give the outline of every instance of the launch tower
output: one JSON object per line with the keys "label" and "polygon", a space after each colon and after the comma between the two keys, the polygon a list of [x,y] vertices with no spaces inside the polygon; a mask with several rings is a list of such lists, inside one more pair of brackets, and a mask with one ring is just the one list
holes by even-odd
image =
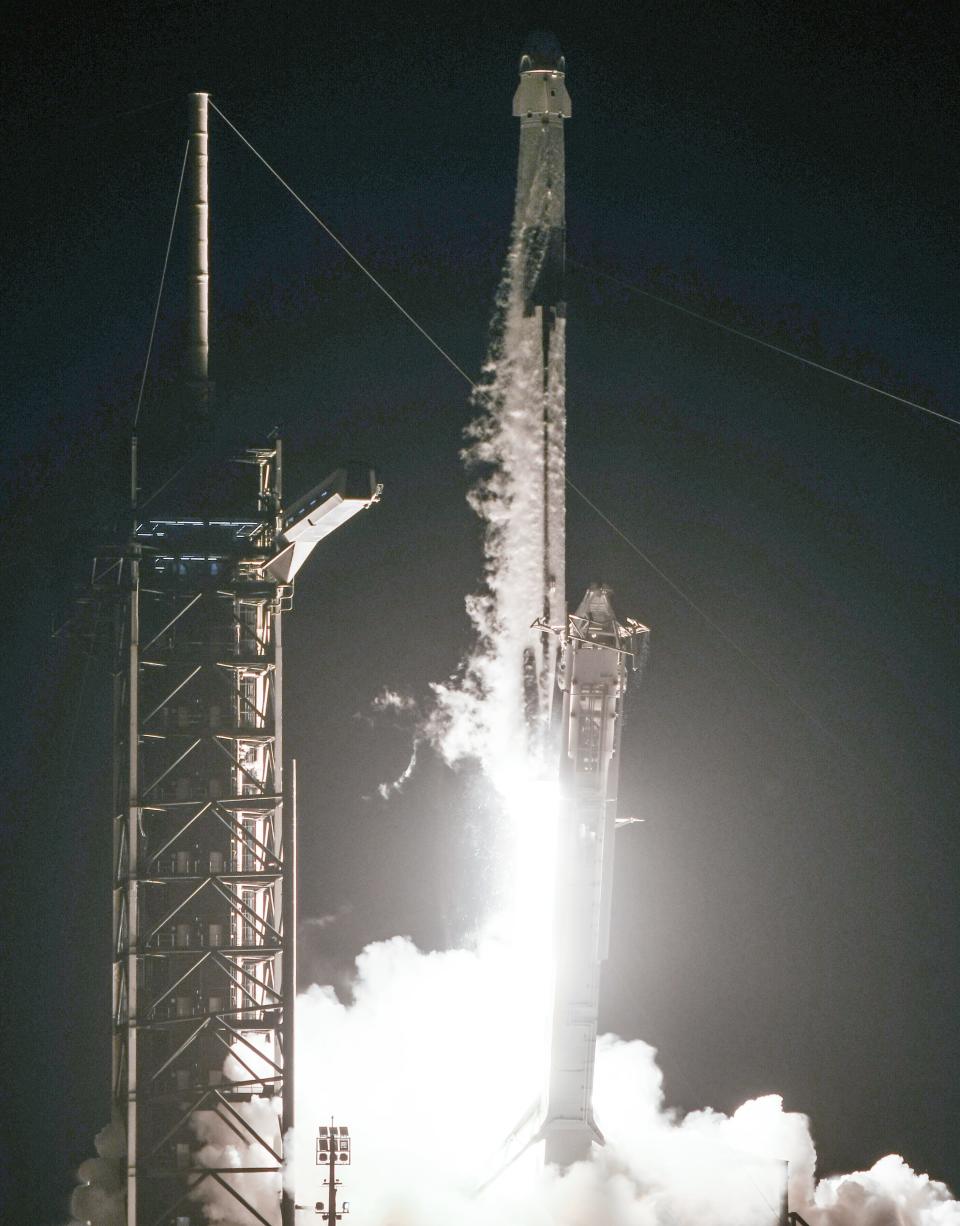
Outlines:
{"label": "launch tower", "polygon": [[[215,1200],[239,1221],[293,1226],[293,1205],[280,1195],[283,1134],[293,1121],[293,1009],[295,990],[295,815],[293,789],[283,761],[283,614],[290,608],[293,577],[317,541],[379,496],[373,471],[354,465],[338,470],[286,511],[283,504],[281,442],[277,437],[236,457],[246,478],[239,499],[233,493],[235,464],[210,461],[186,493],[173,491],[162,510],[138,506],[135,444],[133,450],[134,527],[125,548],[95,564],[95,583],[116,595],[113,832],[113,1128],[126,1138],[126,1226],[190,1226],[205,1221],[203,1204]],[[200,427],[208,410],[207,95],[191,95],[191,330],[188,354],[191,400]]]}

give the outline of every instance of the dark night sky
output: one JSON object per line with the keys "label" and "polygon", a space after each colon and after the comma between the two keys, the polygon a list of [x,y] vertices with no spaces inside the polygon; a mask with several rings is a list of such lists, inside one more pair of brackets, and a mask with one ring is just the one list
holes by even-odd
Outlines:
{"label": "dark night sky", "polygon": [[[90,555],[117,525],[127,440],[186,130],[186,92],[203,87],[468,371],[477,372],[511,216],[517,133],[509,112],[518,55],[528,30],[549,24],[566,50],[574,116],[567,128],[569,250],[574,259],[958,415],[956,44],[936,5],[637,4],[621,19],[607,6],[431,7],[236,3],[86,5],[69,14],[37,2],[6,30],[2,521],[7,599],[6,801],[3,808],[6,1090],[0,1174],[17,1222],[64,1221],[71,1174],[109,1114],[109,681],[105,664],[49,637],[81,587]],[[569,505],[569,598],[599,575],[617,587],[618,607],[655,628],[650,666],[630,701],[622,785],[624,809],[647,819],[621,840],[602,1025],[659,1048],[670,1103],[726,1109],[770,1090],[812,1117],[823,1172],[867,1166],[887,1151],[960,1186],[957,669],[960,431],[637,297],[577,266],[569,274],[569,462],[572,478],[739,646],[735,650],[577,500]],[[428,761],[406,793],[389,804],[362,799],[406,764],[410,730],[363,719],[384,684],[417,694],[452,671],[468,639],[462,597],[479,583],[479,538],[456,453],[470,412],[463,383],[212,117],[214,362],[223,431],[252,442],[282,422],[294,494],[348,455],[376,461],[388,486],[383,504],[323,546],[302,576],[288,629],[287,746],[300,760],[303,919],[344,910],[336,926],[303,930],[304,976],[338,976],[365,942],[403,931],[428,948],[456,943],[483,908],[489,828],[472,780]],[[148,474],[157,480],[186,446],[155,380],[144,408]],[[177,248],[158,338],[158,371],[174,377],[185,303]]]}

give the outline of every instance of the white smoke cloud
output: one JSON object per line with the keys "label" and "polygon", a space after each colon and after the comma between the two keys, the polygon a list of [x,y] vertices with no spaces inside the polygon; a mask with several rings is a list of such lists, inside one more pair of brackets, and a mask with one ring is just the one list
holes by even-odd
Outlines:
{"label": "white smoke cloud", "polygon": [[394,711],[401,712],[416,711],[417,707],[416,701],[412,696],[402,694],[385,686],[374,698],[371,705],[376,712]]}
{"label": "white smoke cloud", "polygon": [[77,1170],[78,1185],[72,1193],[70,1207],[75,1223],[82,1223],[86,1226],[125,1226],[126,1219],[125,1154],[125,1132],[119,1124],[110,1123],[94,1138],[97,1157],[85,1160]]}
{"label": "white smoke cloud", "polygon": [[[548,607],[551,621],[560,622],[564,612],[564,319],[556,320],[546,394],[543,389],[542,332],[538,317],[525,315],[521,286],[526,230],[517,224],[497,297],[489,355],[473,400],[476,416],[469,426],[463,458],[476,477],[468,500],[484,525],[484,590],[466,598],[466,609],[476,636],[475,648],[451,683],[433,686],[436,705],[428,725],[432,740],[448,763],[477,759],[502,795],[508,795],[518,776],[544,774],[543,745],[529,739],[530,716],[524,689],[524,652],[542,657],[542,637],[530,626]],[[551,207],[550,193],[534,184],[526,226],[539,226]],[[552,692],[553,673],[538,667],[542,719],[546,703],[543,691]],[[545,591],[544,540],[553,586]]]}
{"label": "white smoke cloud", "polygon": [[[421,715],[418,702],[412,695],[402,693],[385,686],[372,700],[370,706],[374,714],[370,716],[359,713],[355,718],[365,720],[372,728],[383,715],[394,715],[398,726],[406,725],[413,728],[410,756],[404,769],[392,780],[380,782],[375,790],[382,800],[388,800],[403,789],[412,777],[417,767],[420,747],[424,738],[424,721]],[[362,796],[363,800],[370,800],[371,796]]]}
{"label": "white smoke cloud", "polygon": [[190,1197],[201,1203],[206,1220],[228,1226],[262,1226],[247,1204],[269,1222],[278,1219],[281,1184],[281,1175],[239,1170],[274,1165],[281,1146],[276,1104],[272,1100],[256,1097],[249,1102],[234,1103],[230,1115],[207,1110],[196,1112],[190,1120],[199,1146],[192,1156],[193,1165],[215,1169],[217,1173],[200,1179]]}
{"label": "white smoke cloud", "polygon": [[812,1205],[806,1214],[811,1226],[956,1226],[960,1221],[960,1205],[945,1184],[913,1171],[900,1155],[889,1155],[877,1161],[870,1170],[823,1179],[817,1186]]}
{"label": "white smoke cloud", "polygon": [[[250,1100],[216,1104],[216,1109],[195,1111],[189,1120],[196,1137],[198,1146],[191,1154],[191,1166],[210,1168],[211,1174],[197,1178],[189,1197],[202,1205],[205,1220],[227,1226],[262,1226],[256,1214],[269,1222],[278,1220],[282,1175],[253,1169],[276,1166],[282,1153],[282,1145],[277,1100],[254,1093]],[[226,1057],[223,1068],[224,1079],[228,1082],[241,1082],[260,1077],[269,1077],[273,1071],[269,1039],[254,1037]]]}
{"label": "white smoke cloud", "polygon": [[320,930],[328,928],[339,922],[352,912],[353,908],[348,905],[339,906],[335,911],[318,916],[301,917],[298,922],[299,929]]}
{"label": "white smoke cloud", "polygon": [[358,959],[351,1003],[341,1002],[331,988],[313,987],[298,1000],[297,1128],[288,1179],[295,1182],[299,1203],[327,1200],[313,1150],[316,1128],[334,1118],[352,1131],[354,1160],[340,1174],[355,1226],[658,1226],[775,1226],[786,1160],[790,1163],[790,1204],[813,1226],[960,1226],[960,1205],[943,1185],[911,1170],[900,1157],[885,1157],[868,1172],[815,1181],[815,1151],[806,1116],[786,1110],[776,1095],[750,1100],[730,1116],[706,1108],[683,1115],[666,1107],[654,1050],[645,1043],[604,1036],[597,1051],[596,1116],[608,1143],[590,1164],[579,1164],[564,1176],[539,1168],[532,1152],[479,1194],[496,1165],[498,1147],[536,1094],[541,1073],[536,1054],[542,1048],[528,989],[509,947],[491,938],[470,949],[423,953],[404,937],[368,946]]}

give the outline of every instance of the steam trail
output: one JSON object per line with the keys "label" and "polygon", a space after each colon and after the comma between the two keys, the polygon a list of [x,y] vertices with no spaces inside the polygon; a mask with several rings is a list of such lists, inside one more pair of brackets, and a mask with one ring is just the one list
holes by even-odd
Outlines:
{"label": "steam trail", "polygon": [[556,645],[531,629],[532,622],[546,613],[554,622],[562,621],[564,606],[564,319],[558,318],[548,371],[543,366],[541,326],[536,317],[525,314],[521,284],[531,259],[544,258],[529,238],[543,229],[551,206],[549,192],[533,189],[530,195],[532,213],[516,226],[496,300],[490,349],[473,403],[477,415],[466,430],[467,445],[461,456],[476,478],[468,500],[484,524],[484,589],[466,599],[466,607],[476,635],[475,646],[455,684],[434,687],[437,705],[431,724],[432,738],[449,764],[477,758],[500,793],[510,793],[518,773],[549,774],[547,736],[554,684]]}

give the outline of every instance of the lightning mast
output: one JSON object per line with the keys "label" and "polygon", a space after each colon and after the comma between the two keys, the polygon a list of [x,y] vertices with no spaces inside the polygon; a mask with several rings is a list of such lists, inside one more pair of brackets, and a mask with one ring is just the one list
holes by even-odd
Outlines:
{"label": "lightning mast", "polygon": [[[293,1010],[295,994],[295,811],[283,759],[283,614],[290,609],[295,575],[317,542],[380,495],[373,471],[354,464],[336,471],[286,511],[282,502],[282,441],[275,437],[240,454],[247,489],[233,496],[234,465],[214,460],[185,492],[174,487],[165,504],[138,505],[135,442],[132,451],[133,528],[126,547],[94,564],[95,585],[115,594],[113,930],[113,1120],[126,1145],[126,1226],[197,1226],[206,1220],[204,1204],[216,1200],[228,1219],[292,1226],[295,1206],[281,1191],[284,1134],[293,1122]],[[190,183],[190,322],[187,367],[195,435],[207,434],[211,399],[209,376],[209,203],[207,161],[207,94],[191,94]]]}

